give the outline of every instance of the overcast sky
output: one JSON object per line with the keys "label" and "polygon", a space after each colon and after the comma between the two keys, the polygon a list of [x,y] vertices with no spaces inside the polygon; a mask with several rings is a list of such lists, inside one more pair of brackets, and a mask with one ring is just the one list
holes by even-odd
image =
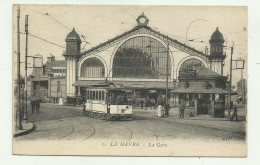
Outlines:
{"label": "overcast sky", "polygon": [[[29,33],[45,39],[61,46],[65,47],[65,39],[67,35],[74,27],[79,34],[86,36],[86,40],[90,43],[85,46],[86,50],[108,40],[129,30],[137,25],[136,19],[143,11],[149,20],[148,26],[172,38],[191,46],[200,51],[205,49],[205,45],[209,47],[209,39],[217,26],[225,37],[225,45],[231,46],[234,40],[234,52],[233,59],[239,59],[240,57],[246,60],[245,66],[247,67],[247,30],[247,14],[247,7],[199,7],[177,6],[103,6],[63,5],[21,5],[21,20],[20,22],[21,32],[24,32],[24,23],[25,15],[29,14]],[[45,63],[47,56],[54,54],[57,60],[64,60],[62,53],[65,49],[43,41],[33,37],[29,37],[29,44],[28,55],[31,56],[38,54],[43,55]],[[13,52],[17,51],[17,45],[16,41],[17,33],[16,28],[17,12],[14,7],[13,18],[13,28],[14,32],[13,39]],[[229,72],[230,54],[230,49],[226,49],[227,57],[225,61],[224,76]],[[25,39],[25,35],[21,33],[21,61],[24,61]],[[233,71],[234,76],[233,85],[240,79],[240,70]],[[194,38],[196,42],[186,42]],[[16,62],[16,55],[14,52],[14,58],[13,62]],[[22,63],[21,69],[23,73],[24,67]],[[245,69],[243,74],[247,74],[247,69]],[[82,48],[86,43],[82,43]]]}

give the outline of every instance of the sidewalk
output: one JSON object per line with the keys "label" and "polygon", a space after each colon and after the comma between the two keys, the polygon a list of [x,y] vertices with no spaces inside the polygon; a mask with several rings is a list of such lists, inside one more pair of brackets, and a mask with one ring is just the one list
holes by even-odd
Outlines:
{"label": "sidewalk", "polygon": [[238,112],[239,117],[238,118],[238,122],[234,121],[233,122],[229,119],[225,118],[215,118],[209,115],[198,115],[190,118],[188,113],[185,113],[184,118],[185,119],[179,119],[179,110],[176,108],[171,108],[169,113],[169,117],[164,117],[158,118],[157,115],[157,111],[148,109],[147,110],[141,109],[134,109],[133,112],[138,116],[143,116],[156,119],[162,120],[166,122],[169,121],[173,121],[177,124],[190,125],[201,127],[208,129],[214,129],[226,131],[230,131],[235,132],[241,134],[245,134],[246,132],[246,121],[243,120],[245,113],[239,112],[241,113]]}
{"label": "sidewalk", "polygon": [[21,136],[27,134],[31,132],[35,129],[35,125],[31,123],[27,122],[29,123],[27,123],[23,121],[22,123],[23,129],[21,130],[14,129],[14,132],[13,137],[16,137]]}

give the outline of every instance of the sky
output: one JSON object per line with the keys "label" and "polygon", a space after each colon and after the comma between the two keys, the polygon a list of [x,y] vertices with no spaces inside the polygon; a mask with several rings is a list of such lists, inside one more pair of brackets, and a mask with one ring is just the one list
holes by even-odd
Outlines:
{"label": "sky", "polygon": [[[234,42],[234,50],[233,59],[239,59],[241,58],[245,60],[245,69],[243,70],[244,78],[247,78],[247,46],[248,42],[247,31],[247,7],[225,7],[221,6],[217,7],[195,6],[191,7],[187,6],[101,6],[75,5],[21,5],[20,31],[24,33],[25,15],[29,15],[29,33],[61,46],[61,47],[46,42],[34,37],[29,36],[28,45],[28,55],[31,56],[39,54],[43,56],[45,64],[47,57],[51,54],[55,55],[57,60],[64,60],[62,54],[65,49],[65,39],[68,33],[74,28],[81,35],[86,36],[86,40],[89,44],[82,43],[82,47],[86,50],[125,32],[131,29],[137,25],[136,18],[143,13],[149,18],[148,26],[172,38],[191,46],[200,51],[204,50],[205,46],[209,47],[209,40],[217,26],[224,36],[225,41],[224,45],[229,46],[225,50],[227,56],[225,62],[224,71],[224,75],[229,74],[230,54],[230,48]],[[15,68],[17,44],[17,29],[16,25],[17,19],[16,5],[13,10],[13,65]],[[25,35],[21,33],[21,61],[24,61],[25,51]],[[233,86],[241,77],[241,70],[233,70]],[[21,73],[24,74],[24,65],[22,62],[21,67]],[[193,42],[188,40],[194,40]]]}

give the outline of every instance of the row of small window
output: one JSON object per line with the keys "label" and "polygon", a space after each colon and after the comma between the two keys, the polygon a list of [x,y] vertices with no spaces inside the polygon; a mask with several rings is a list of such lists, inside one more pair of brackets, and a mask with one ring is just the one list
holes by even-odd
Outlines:
{"label": "row of small window", "polygon": [[87,101],[88,99],[91,100],[105,100],[105,92],[103,91],[87,91]]}
{"label": "row of small window", "polygon": [[212,46],[213,52],[222,52],[222,46]]}

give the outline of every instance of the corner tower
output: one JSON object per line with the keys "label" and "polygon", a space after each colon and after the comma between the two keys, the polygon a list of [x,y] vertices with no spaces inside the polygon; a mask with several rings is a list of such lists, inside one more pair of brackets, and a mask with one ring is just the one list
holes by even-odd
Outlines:
{"label": "corner tower", "polygon": [[78,65],[77,67],[79,57],[81,56],[80,53],[81,41],[80,37],[76,32],[74,28],[73,29],[67,36],[65,42],[66,40],[66,52],[62,55],[65,57],[66,63],[66,96],[74,96],[76,95],[75,88],[73,85],[73,83],[75,83],[77,79],[77,71]]}
{"label": "corner tower", "polygon": [[222,33],[218,30],[218,26],[215,31],[212,35],[210,41],[209,39],[210,47],[210,57],[209,55],[210,63],[210,69],[215,72],[221,75],[223,75],[223,62],[226,56],[224,55],[223,50],[223,45],[225,40],[224,39]]}

